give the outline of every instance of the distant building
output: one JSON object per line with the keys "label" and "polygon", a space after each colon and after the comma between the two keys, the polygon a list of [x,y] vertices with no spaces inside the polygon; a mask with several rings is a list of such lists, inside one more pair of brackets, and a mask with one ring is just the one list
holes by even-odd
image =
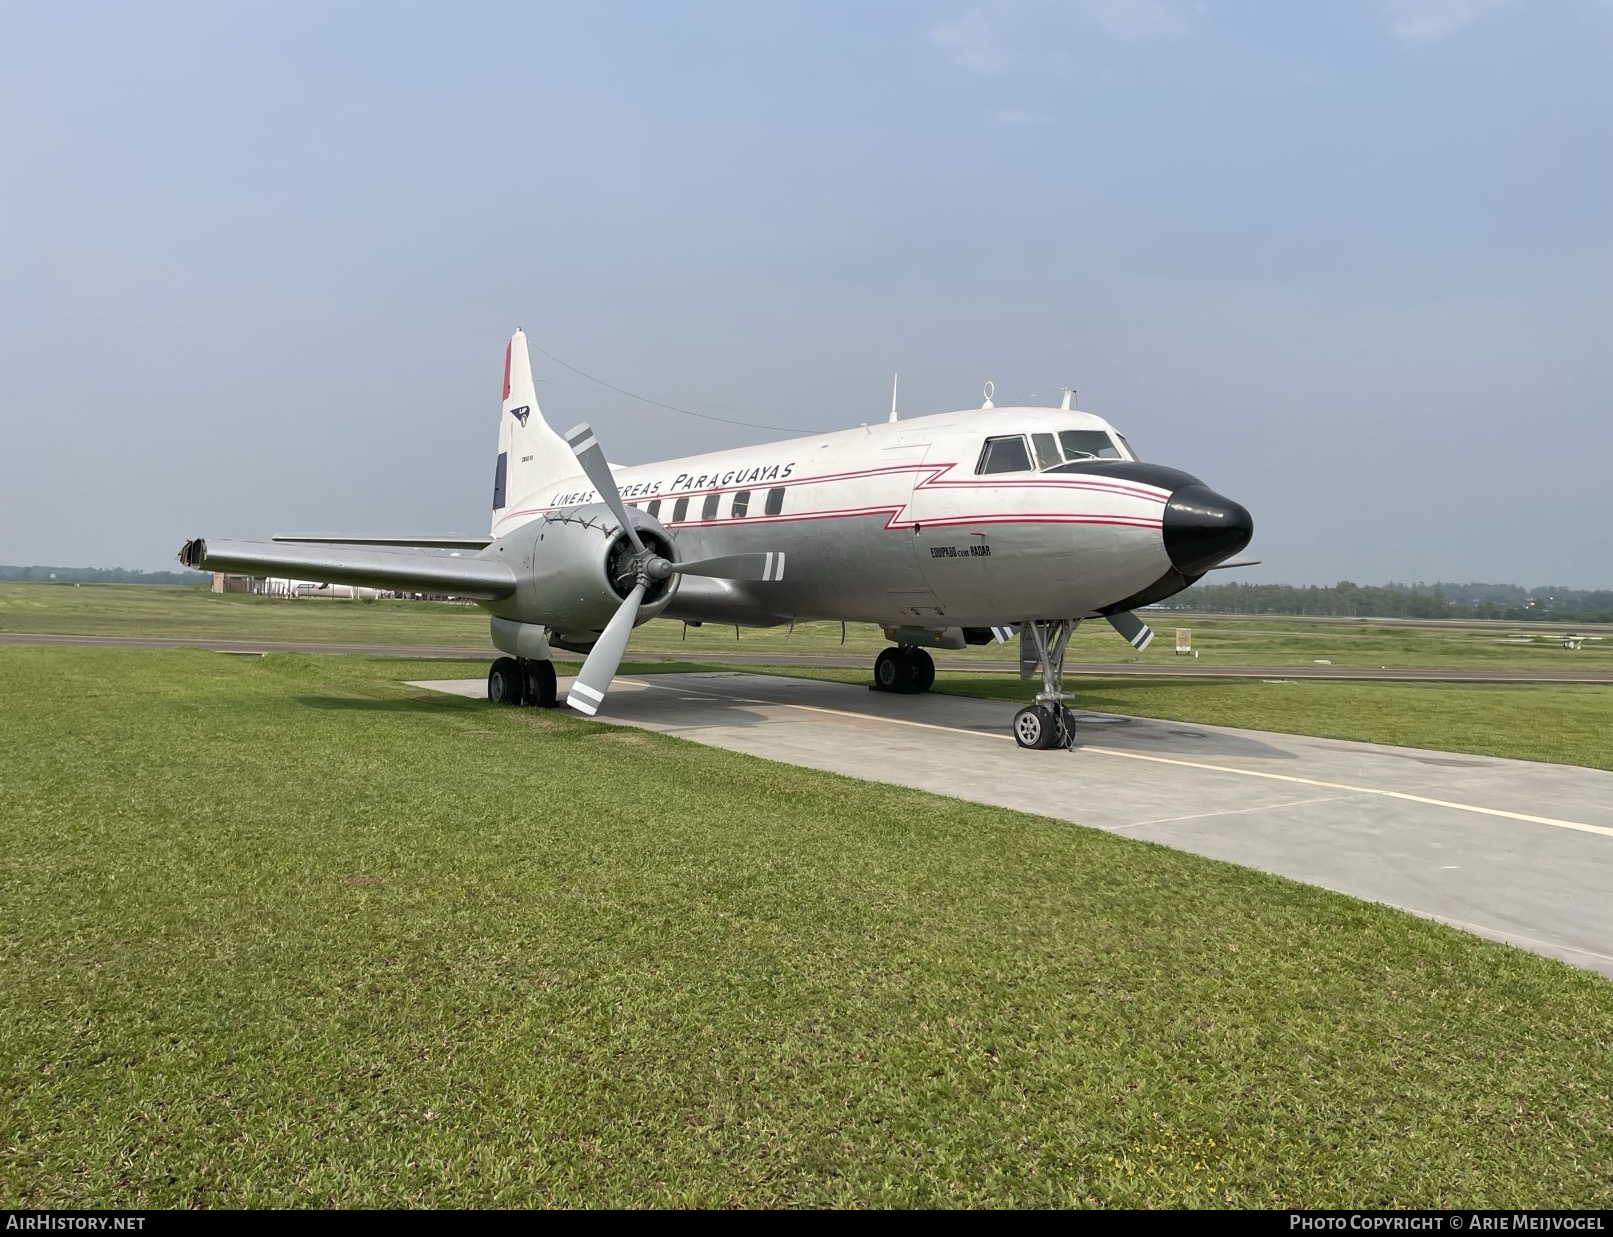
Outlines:
{"label": "distant building", "polygon": [[370,600],[391,597],[396,594],[374,588],[271,577],[260,577],[214,572],[211,591],[220,594],[249,594],[293,599],[302,598],[353,600]]}

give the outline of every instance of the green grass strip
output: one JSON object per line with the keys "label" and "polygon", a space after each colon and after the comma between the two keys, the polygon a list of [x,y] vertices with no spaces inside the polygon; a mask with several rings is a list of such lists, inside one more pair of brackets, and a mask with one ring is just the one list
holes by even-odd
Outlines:
{"label": "green grass strip", "polygon": [[1606,1206],[1613,1202],[1613,985],[1592,975],[1373,905],[1167,849],[1022,814],[807,771],[631,730],[426,693],[397,680],[481,672],[440,661],[8,647],[0,659],[0,1200],[14,1206],[533,1205]]}

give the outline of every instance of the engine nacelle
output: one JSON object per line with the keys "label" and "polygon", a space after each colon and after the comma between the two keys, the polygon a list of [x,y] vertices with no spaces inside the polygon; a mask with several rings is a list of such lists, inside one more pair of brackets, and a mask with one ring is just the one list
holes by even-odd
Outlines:
{"label": "engine nacelle", "polygon": [[[604,504],[592,504],[543,515],[493,544],[483,555],[509,564],[519,580],[515,595],[489,605],[492,615],[520,623],[539,624],[548,630],[548,639],[564,648],[587,649],[636,585],[632,545],[615,516]],[[642,542],[653,554],[677,562],[671,537],[659,522],[636,508],[627,509]],[[639,612],[639,623],[655,617],[667,607],[676,591],[678,576],[651,581]]]}

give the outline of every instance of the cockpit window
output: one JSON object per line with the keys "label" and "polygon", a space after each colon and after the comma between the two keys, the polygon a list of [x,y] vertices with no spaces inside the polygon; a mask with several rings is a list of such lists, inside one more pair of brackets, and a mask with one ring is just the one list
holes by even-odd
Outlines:
{"label": "cockpit window", "polygon": [[975,471],[979,475],[1030,471],[1031,463],[1024,437],[1019,435],[987,438]]}
{"label": "cockpit window", "polygon": [[1037,468],[1043,470],[1055,467],[1064,462],[1060,452],[1058,441],[1052,433],[1033,433],[1031,439]]}
{"label": "cockpit window", "polygon": [[1124,457],[1107,432],[1099,430],[1066,430],[1059,433],[1059,439],[1066,460],[1075,461],[1085,459],[1120,459]]}

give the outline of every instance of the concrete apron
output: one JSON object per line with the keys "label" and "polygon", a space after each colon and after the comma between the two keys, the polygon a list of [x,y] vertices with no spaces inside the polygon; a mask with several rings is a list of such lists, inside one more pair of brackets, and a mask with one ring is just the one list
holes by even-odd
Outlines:
{"label": "concrete apron", "polygon": [[[1146,839],[1393,906],[1613,977],[1613,772],[1185,723],[1083,714],[1073,752],[1020,750],[1008,732],[1015,704],[941,695],[890,696],[847,684],[726,672],[618,677],[598,721],[634,726],[760,757],[1010,808]],[[483,679],[420,682],[413,685],[484,699]]]}

